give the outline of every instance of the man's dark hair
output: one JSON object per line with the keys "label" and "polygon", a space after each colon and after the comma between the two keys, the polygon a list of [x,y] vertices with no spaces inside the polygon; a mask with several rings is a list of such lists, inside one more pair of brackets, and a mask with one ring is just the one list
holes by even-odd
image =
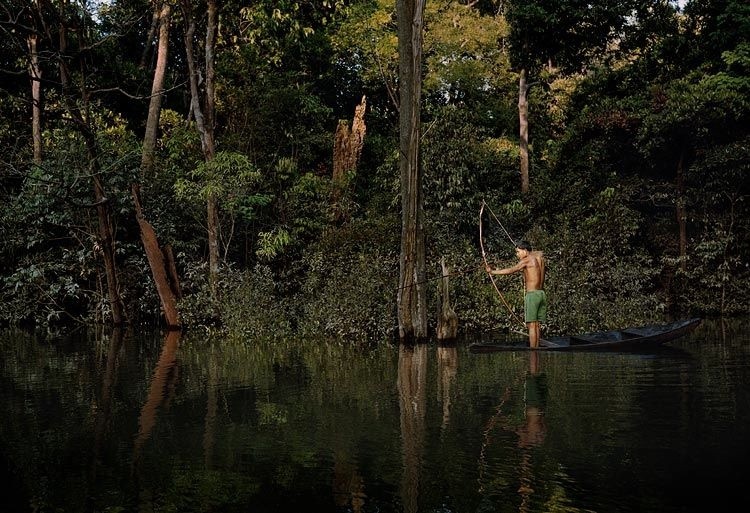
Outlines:
{"label": "man's dark hair", "polygon": [[528,241],[524,240],[520,240],[515,242],[515,247],[519,249],[528,251],[532,251],[532,247],[530,243]]}

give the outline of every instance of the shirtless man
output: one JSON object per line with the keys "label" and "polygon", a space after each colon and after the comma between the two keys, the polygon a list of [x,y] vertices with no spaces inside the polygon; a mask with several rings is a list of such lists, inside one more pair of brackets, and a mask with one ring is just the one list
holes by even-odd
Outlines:
{"label": "shirtless man", "polygon": [[506,275],[523,271],[525,290],[525,321],[528,328],[529,344],[532,349],[538,347],[541,334],[540,322],[546,322],[547,303],[544,288],[545,266],[543,255],[541,251],[532,251],[531,245],[526,241],[518,241],[516,245],[516,252],[519,262],[514,266],[502,269],[492,268],[486,264],[486,271],[494,275]]}

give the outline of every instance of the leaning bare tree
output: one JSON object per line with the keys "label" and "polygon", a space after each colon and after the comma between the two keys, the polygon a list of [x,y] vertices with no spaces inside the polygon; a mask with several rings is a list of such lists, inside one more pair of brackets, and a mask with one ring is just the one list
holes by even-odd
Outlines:
{"label": "leaning bare tree", "polygon": [[422,79],[421,73],[422,51],[422,38],[425,0],[397,0],[396,5],[398,29],[399,69],[399,96],[400,166],[402,209],[402,226],[399,287],[397,300],[398,310],[399,336],[403,340],[423,339],[427,337],[427,322],[425,277],[425,244],[423,226],[423,209],[422,172],[420,162],[420,106]]}
{"label": "leaning bare tree", "polygon": [[[170,246],[160,247],[156,233],[152,225],[147,221],[141,204],[139,184],[134,183],[130,186],[135,207],[136,217],[139,226],[141,239],[160,300],[166,324],[171,328],[179,328],[181,324],[177,303],[180,293],[179,283],[175,269],[174,259]],[[142,151],[141,166],[141,177],[150,176],[153,171],[158,124],[164,90],[164,82],[168,59],[169,33],[171,18],[171,6],[169,2],[163,2],[160,6],[157,2],[154,7],[158,13],[156,17],[159,33],[155,68]]]}

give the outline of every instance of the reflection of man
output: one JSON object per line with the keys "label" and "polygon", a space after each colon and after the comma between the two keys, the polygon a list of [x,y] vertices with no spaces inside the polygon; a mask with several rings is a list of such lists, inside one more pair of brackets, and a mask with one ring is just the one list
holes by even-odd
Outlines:
{"label": "reflection of man", "polygon": [[518,429],[520,447],[528,447],[538,445],[543,441],[546,433],[546,427],[544,421],[544,410],[546,403],[546,396],[547,390],[546,379],[546,375],[539,372],[539,354],[535,352],[530,352],[530,367],[526,377],[524,388],[525,410],[525,424]]}
{"label": "reflection of man", "polygon": [[531,458],[531,452],[534,447],[539,445],[544,441],[546,434],[546,428],[544,417],[547,389],[546,376],[540,372],[539,353],[535,352],[529,352],[529,370],[526,375],[524,387],[525,413],[525,423],[516,430],[519,437],[518,445],[522,452],[521,457],[521,471],[519,491],[522,498],[520,511],[527,511],[530,497],[533,492],[532,483],[533,476]]}
{"label": "reflection of man", "polygon": [[355,462],[345,452],[337,451],[334,454],[334,463],[333,488],[334,500],[337,511],[350,511],[354,513],[360,513],[363,509],[365,502],[364,481]]}

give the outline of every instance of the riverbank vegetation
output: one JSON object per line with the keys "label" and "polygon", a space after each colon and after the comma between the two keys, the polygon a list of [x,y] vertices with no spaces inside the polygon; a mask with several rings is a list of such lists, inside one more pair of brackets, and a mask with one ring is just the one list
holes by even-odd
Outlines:
{"label": "riverbank vegetation", "polygon": [[[0,200],[0,323],[43,326],[96,322],[205,327],[269,338],[301,335],[379,341],[395,333],[402,228],[399,153],[398,39],[395,2],[382,0],[268,1],[247,2],[114,0],[98,5],[75,1],[2,2],[0,13]],[[483,272],[483,255],[494,264],[514,261],[511,239],[525,238],[548,256],[549,332],[567,332],[635,324],[674,315],[730,315],[746,312],[750,294],[750,217],[747,202],[750,179],[750,7],[740,0],[688,0],[682,7],[665,0],[578,2],[428,0],[424,15],[420,149],[428,319],[432,330],[437,320],[442,258],[450,269],[451,299],[462,332],[520,328]],[[497,282],[511,310],[522,312],[521,279],[507,277]]]}

